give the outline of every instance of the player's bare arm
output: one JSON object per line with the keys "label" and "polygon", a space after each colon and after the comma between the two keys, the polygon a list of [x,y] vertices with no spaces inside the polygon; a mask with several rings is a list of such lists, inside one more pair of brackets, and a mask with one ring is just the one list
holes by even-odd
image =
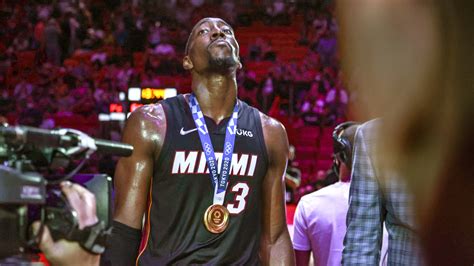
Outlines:
{"label": "player's bare arm", "polygon": [[159,104],[142,107],[133,112],[128,119],[123,134],[123,142],[134,146],[133,156],[121,158],[117,165],[114,179],[116,191],[115,200],[115,210],[114,219],[119,222],[134,228],[141,229],[143,216],[145,211],[153,168],[153,164],[156,158],[158,158],[164,139],[166,131],[166,118],[162,106]]}
{"label": "player's bare arm", "polygon": [[286,132],[283,125],[279,122],[261,113],[261,118],[263,131],[269,162],[268,169],[264,179],[263,190],[263,220],[262,235],[260,243],[260,253],[261,259],[264,265],[294,265],[295,260],[292,246],[286,222],[286,218],[284,194],[284,179],[287,163],[289,146]]}

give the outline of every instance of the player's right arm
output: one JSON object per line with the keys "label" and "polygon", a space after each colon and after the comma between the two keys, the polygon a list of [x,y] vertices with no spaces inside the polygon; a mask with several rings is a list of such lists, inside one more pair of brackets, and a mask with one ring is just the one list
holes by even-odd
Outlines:
{"label": "player's right arm", "polygon": [[155,160],[159,155],[164,139],[166,131],[166,119],[162,106],[158,104],[141,107],[133,112],[127,120],[123,133],[122,141],[133,146],[134,150],[130,157],[121,158],[117,164],[114,178],[115,196],[114,229],[104,256],[105,264],[118,265],[130,265],[135,264],[141,239],[141,232],[143,219],[147,204],[151,179],[153,172],[153,164]]}

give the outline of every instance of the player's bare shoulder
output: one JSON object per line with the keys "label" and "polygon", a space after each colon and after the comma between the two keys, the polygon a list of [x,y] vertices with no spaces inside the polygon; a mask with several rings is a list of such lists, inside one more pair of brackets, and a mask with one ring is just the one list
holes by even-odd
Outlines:
{"label": "player's bare shoulder", "polygon": [[285,134],[286,137],[286,132],[285,128],[282,123],[275,119],[261,112],[259,112],[263,129],[265,135],[265,131],[269,131],[266,133],[275,134]]}
{"label": "player's bare shoulder", "polygon": [[[133,112],[131,114],[128,120],[137,120],[143,122],[141,123],[146,123],[145,127],[146,126],[151,126],[155,125],[156,126],[160,126],[164,123],[166,123],[166,117],[162,106],[160,102],[155,104],[150,104],[142,106],[138,108]],[[148,124],[149,122],[151,124],[149,125]]]}
{"label": "player's bare shoulder", "polygon": [[157,103],[158,104],[151,104],[140,107],[131,113],[126,122],[124,130],[124,141],[134,143],[138,142],[156,145],[160,145],[163,143],[166,131],[166,118],[165,113],[161,104]]}
{"label": "player's bare shoulder", "polygon": [[286,154],[288,151],[288,142],[286,130],[283,124],[277,120],[267,115],[260,112],[261,121],[265,142],[267,149],[269,155],[276,153],[282,153]]}

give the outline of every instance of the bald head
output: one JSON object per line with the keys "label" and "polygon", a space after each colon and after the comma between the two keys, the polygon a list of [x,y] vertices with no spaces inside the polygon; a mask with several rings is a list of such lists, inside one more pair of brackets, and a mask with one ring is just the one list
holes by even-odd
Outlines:
{"label": "bald head", "polygon": [[184,69],[196,72],[221,73],[229,73],[234,72],[242,67],[239,56],[239,46],[237,40],[235,39],[234,32],[227,22],[219,18],[213,18],[209,17],[200,20],[193,28],[189,36],[186,46],[185,55],[183,59],[183,65]]}
{"label": "bald head", "polygon": [[191,39],[192,41],[192,36],[194,35],[197,28],[203,24],[209,21],[218,21],[226,25],[233,30],[233,29],[227,22],[220,18],[206,17],[197,22],[193,27],[188,37],[185,48],[185,55],[187,55],[189,54],[189,50]]}

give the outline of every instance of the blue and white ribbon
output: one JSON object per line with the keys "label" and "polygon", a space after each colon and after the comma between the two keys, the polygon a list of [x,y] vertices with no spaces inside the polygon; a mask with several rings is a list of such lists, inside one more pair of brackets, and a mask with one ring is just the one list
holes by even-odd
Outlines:
{"label": "blue and white ribbon", "polygon": [[237,126],[237,122],[239,106],[237,102],[234,107],[233,113],[227,125],[223,152],[221,169],[220,174],[220,179],[217,169],[217,161],[214,150],[205,121],[204,117],[194,94],[191,94],[189,100],[189,104],[193,117],[201,142],[204,153],[207,161],[211,179],[211,181],[214,187],[214,191],[213,204],[223,205],[229,176],[230,176],[230,170],[235,140]]}

